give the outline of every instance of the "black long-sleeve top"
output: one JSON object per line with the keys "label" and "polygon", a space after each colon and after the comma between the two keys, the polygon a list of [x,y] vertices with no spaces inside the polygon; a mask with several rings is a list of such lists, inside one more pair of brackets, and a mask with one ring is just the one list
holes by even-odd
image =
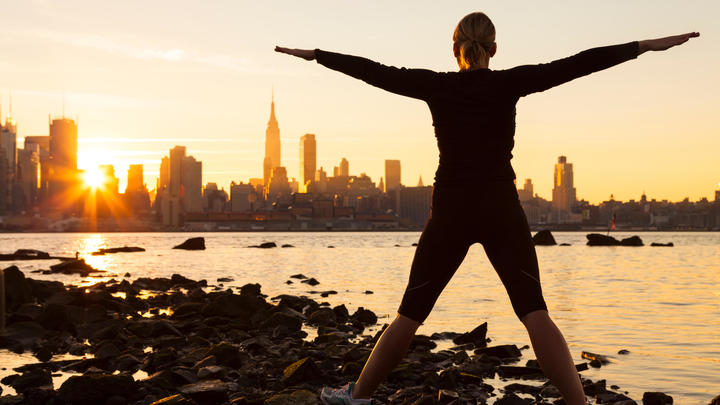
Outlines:
{"label": "black long-sleeve top", "polygon": [[591,73],[605,69],[637,57],[639,53],[638,41],[625,44],[593,48],[569,57],[544,64],[525,65],[505,70],[482,69],[456,72],[439,72],[423,69],[409,69],[383,65],[365,58],[318,50],[314,50],[317,62],[331,69],[336,70],[393,93],[424,100],[430,108],[439,150],[439,164],[435,177],[436,185],[453,185],[476,181],[514,180],[515,174],[510,163],[514,141],[516,104],[520,97],[545,90]]}

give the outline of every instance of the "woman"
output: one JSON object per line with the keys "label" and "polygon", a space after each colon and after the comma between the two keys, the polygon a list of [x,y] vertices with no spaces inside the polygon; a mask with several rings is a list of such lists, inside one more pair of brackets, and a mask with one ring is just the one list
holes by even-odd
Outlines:
{"label": "woman", "polygon": [[510,163],[515,126],[515,106],[520,98],[635,58],[644,52],[666,50],[700,34],[694,33],[591,49],[570,57],[545,64],[521,66],[506,70],[489,70],[489,60],[497,51],[494,25],[483,12],[468,14],[458,23],[453,36],[453,50],[460,72],[436,72],[428,70],[389,67],[363,58],[318,50],[305,50],[276,47],[275,51],[311,60],[391,92],[425,101],[431,110],[440,156],[432,196],[431,215],[419,240],[406,289],[397,316],[378,340],[357,381],[339,389],[324,388],[320,396],[325,404],[368,404],[375,389],[404,356],[417,329],[429,314],[439,295],[461,263],[470,245],[480,242],[508,292],[515,313],[527,329],[537,359],[544,373],[560,391],[568,405],[585,404],[585,395],[564,337],[549,316],[541,289],[537,259],[526,218],[519,202],[514,182],[515,175]]}

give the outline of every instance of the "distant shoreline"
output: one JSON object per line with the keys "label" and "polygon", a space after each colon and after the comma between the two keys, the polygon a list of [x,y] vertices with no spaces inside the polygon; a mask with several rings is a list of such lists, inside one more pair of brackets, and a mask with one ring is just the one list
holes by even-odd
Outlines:
{"label": "distant shoreline", "polygon": [[[88,231],[90,230],[57,232],[53,231],[0,231],[0,235],[5,234],[77,234],[100,233],[163,233],[196,234],[233,233],[387,233],[422,232],[422,229],[332,229],[288,229],[286,230],[213,230],[206,231],[164,230],[104,230]],[[691,229],[675,230],[662,230],[616,229],[609,234],[628,233],[714,233],[720,232],[720,230],[695,230]],[[593,229],[567,229],[541,228],[531,228],[531,232],[537,232],[541,230],[549,230],[553,232],[592,233],[607,233],[607,230]]]}

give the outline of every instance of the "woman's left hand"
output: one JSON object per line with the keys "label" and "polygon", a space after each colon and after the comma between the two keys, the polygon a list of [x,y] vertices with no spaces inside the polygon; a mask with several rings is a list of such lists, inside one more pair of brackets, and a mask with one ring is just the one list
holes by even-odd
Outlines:
{"label": "woman's left hand", "polygon": [[276,46],[275,49],[276,52],[283,53],[301,58],[309,61],[315,59],[315,51],[313,50],[295,49]]}

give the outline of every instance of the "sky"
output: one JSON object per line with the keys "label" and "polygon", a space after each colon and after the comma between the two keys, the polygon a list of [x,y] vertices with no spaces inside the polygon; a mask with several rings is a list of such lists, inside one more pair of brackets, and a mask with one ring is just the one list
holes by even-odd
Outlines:
{"label": "sky", "polygon": [[188,153],[203,162],[203,182],[217,182],[220,187],[262,175],[265,133],[273,88],[282,142],[282,162],[291,177],[299,176],[298,140],[304,133],[316,133],[318,165],[330,173],[343,156],[349,160],[351,175],[366,173],[377,183],[384,174],[384,159],[401,159],[403,184],[432,183],[438,155],[429,112],[425,103],[386,92],[316,64],[273,52],[274,45],[327,50],[363,56],[390,65],[449,71],[458,70],[451,48],[452,31],[460,18],[472,11],[485,11],[496,25],[498,50],[489,67],[497,69],[555,60],[594,47],[696,31],[702,36],[667,52],[646,53],[637,59],[519,101],[513,164],[520,184],[530,177],[540,197],[551,198],[553,166],[562,154],[573,164],[578,197],[596,204],[613,196],[621,200],[638,199],[644,190],[650,198],[673,200],[711,198],[720,186],[720,121],[717,114],[720,103],[720,4],[717,0],[576,2],[567,0],[512,1],[309,1],[138,1],[106,2],[71,0],[1,1],[4,16],[0,31],[0,95],[3,117],[8,115],[10,94],[19,137],[48,134],[48,115],[66,116],[79,118],[79,167],[88,170],[100,164],[114,164],[123,190],[128,164],[143,163],[147,187],[154,188],[161,158],[175,145],[186,145]]}

